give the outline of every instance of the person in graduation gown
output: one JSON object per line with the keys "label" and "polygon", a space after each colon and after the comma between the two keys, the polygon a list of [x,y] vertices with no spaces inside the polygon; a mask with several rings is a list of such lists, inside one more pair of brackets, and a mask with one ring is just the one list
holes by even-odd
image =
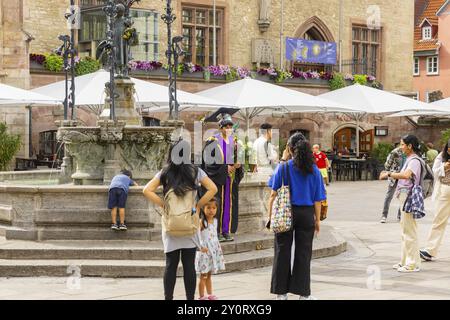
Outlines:
{"label": "person in graduation gown", "polygon": [[218,189],[217,197],[219,201],[219,206],[217,216],[218,222],[218,231],[219,241],[234,241],[232,234],[237,233],[238,224],[239,198],[238,200],[239,190],[239,185],[244,175],[243,166],[237,161],[238,145],[238,141],[233,132],[233,122],[229,114],[221,114],[216,117],[219,119],[219,133],[218,133],[207,139],[203,152],[203,163],[202,168],[216,185]]}

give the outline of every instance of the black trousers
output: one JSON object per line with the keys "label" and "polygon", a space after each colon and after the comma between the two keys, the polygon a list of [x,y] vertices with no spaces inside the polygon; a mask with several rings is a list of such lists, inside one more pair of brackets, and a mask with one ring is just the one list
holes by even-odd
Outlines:
{"label": "black trousers", "polygon": [[[274,249],[275,253],[272,273],[271,294],[285,294],[290,293],[303,296],[308,296],[311,294],[310,285],[310,270],[312,254],[312,247],[315,229],[315,212],[314,207],[301,207],[293,206],[293,227],[291,231],[283,233],[275,234],[275,245]],[[294,263],[291,271],[291,260],[292,244],[295,239]]]}
{"label": "black trousers", "polygon": [[190,248],[188,249],[181,249],[166,253],[166,264],[164,276],[164,288],[165,300],[173,300],[173,295],[176,282],[176,278],[177,270],[179,264],[180,254],[183,267],[184,275],[184,282],[187,300],[194,300],[196,285],[195,258],[196,252],[196,248]]}

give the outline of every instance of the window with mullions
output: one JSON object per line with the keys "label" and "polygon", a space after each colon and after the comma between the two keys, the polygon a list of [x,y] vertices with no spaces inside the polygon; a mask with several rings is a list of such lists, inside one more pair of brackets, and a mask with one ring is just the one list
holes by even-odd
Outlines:
{"label": "window with mullions", "polygon": [[49,130],[51,131],[40,132],[39,135],[39,156],[45,158],[53,158],[56,154],[58,152],[58,148],[59,144],[56,137],[56,130]]}
{"label": "window with mullions", "polygon": [[352,58],[353,62],[352,67],[352,72],[355,74],[369,74],[378,77],[380,77],[378,70],[380,63],[379,59],[380,55],[381,39],[381,30],[371,30],[364,26],[354,25],[352,29]]}
{"label": "window with mullions", "polygon": [[[183,47],[185,52],[184,61],[207,66],[213,64],[214,57],[214,24],[213,9],[206,7],[183,7],[182,12],[183,36]],[[222,63],[223,57],[223,9],[216,9],[216,58],[217,64]]]}
{"label": "window with mullions", "polygon": [[[158,47],[159,43],[158,36],[158,14],[151,11],[130,9],[130,15],[134,21],[134,26],[139,34],[139,45],[131,47],[132,56],[134,60],[146,60],[150,61],[159,59],[159,54]],[[97,42],[97,44],[102,40],[106,38],[107,26],[106,16],[100,7],[94,9],[81,11],[81,28],[79,31],[79,44],[88,44],[92,42]]]}

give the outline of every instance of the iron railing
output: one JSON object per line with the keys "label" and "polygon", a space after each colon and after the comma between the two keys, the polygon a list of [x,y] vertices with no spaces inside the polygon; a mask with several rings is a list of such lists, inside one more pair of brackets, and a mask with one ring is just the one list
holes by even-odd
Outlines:
{"label": "iron railing", "polygon": [[[348,60],[342,60],[342,74],[362,74],[371,75],[378,78],[377,65],[376,61],[369,61],[366,59],[352,59]],[[333,65],[333,71],[339,71],[339,64]]]}

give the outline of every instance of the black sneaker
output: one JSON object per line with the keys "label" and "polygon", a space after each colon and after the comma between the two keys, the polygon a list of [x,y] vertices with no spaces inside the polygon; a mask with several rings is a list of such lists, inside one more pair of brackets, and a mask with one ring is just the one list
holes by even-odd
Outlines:
{"label": "black sneaker", "polygon": [[223,237],[224,235],[225,241],[229,242],[234,241],[234,238],[232,237],[228,234],[224,234]]}
{"label": "black sneaker", "polygon": [[127,230],[127,226],[124,224],[120,224],[119,229],[120,230],[124,231]]}
{"label": "black sneaker", "polygon": [[218,236],[219,242],[223,242],[226,241],[226,238],[221,234]]}
{"label": "black sneaker", "polygon": [[116,224],[112,224],[111,227],[112,230],[118,231],[119,230],[119,226]]}
{"label": "black sneaker", "polygon": [[431,261],[433,260],[433,256],[432,256],[425,250],[420,250],[420,255],[421,259],[423,259],[425,261]]}

